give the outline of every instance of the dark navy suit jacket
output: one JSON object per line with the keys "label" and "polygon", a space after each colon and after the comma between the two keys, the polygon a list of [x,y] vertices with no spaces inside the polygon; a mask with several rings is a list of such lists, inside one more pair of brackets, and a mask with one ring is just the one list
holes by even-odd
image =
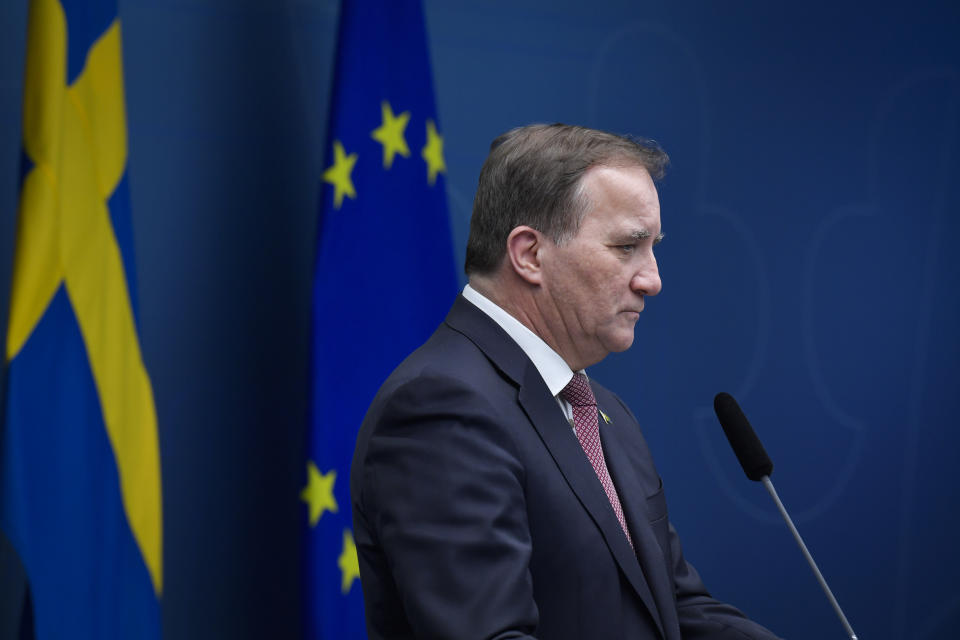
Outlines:
{"label": "dark navy suit jacket", "polygon": [[592,382],[598,406],[611,420],[599,422],[605,455],[637,550],[631,549],[600,483],[562,411],[529,358],[496,323],[460,296],[446,319],[429,340],[401,364],[380,389],[360,430],[351,472],[353,519],[369,636],[372,640],[410,638],[463,640],[497,638],[592,639],[775,638],[769,631],[744,617],[739,611],[710,597],[695,570],[684,559],[676,532],[669,522],[662,484],[636,419],[617,396]]}

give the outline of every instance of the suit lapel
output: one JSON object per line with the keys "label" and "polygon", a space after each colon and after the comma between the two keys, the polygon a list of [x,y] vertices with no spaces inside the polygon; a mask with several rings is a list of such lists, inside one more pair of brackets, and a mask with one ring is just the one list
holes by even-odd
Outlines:
{"label": "suit lapel", "polygon": [[[568,484],[599,529],[612,555],[650,613],[662,637],[666,637],[656,601],[636,555],[627,540],[605,493],[590,463],[572,432],[560,409],[536,368],[519,347],[502,328],[460,295],[445,320],[449,326],[467,337],[482,350],[495,366],[519,386],[519,403],[541,438]],[[642,540],[634,539],[639,548],[652,546],[654,552],[660,549],[655,537],[647,526]],[[631,532],[636,525],[630,522]],[[626,480],[625,487],[633,486]],[[631,502],[631,512],[636,504]]]}
{"label": "suit lapel", "polygon": [[[600,430],[604,453],[610,473],[618,492],[637,551],[637,557],[653,593],[654,598],[669,628],[677,628],[672,582],[666,568],[667,559],[651,526],[645,496],[639,491],[619,490],[620,486],[640,488],[645,486],[637,475],[633,464],[617,440],[618,428],[635,422],[622,413],[613,424],[606,425],[601,419]],[[603,406],[603,410],[612,412],[610,408]]]}
{"label": "suit lapel", "polygon": [[[532,422],[569,485],[598,527],[611,553],[657,624],[660,634],[664,633],[655,600],[635,555],[626,538],[601,484],[583,450],[570,429],[559,407],[547,388],[535,367],[531,364],[528,368],[519,393],[520,404]],[[648,540],[635,542],[639,545],[650,544]]]}

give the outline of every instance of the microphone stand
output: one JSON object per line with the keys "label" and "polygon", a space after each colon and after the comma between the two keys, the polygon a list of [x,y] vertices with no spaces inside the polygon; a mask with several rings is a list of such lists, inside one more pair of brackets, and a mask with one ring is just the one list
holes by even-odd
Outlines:
{"label": "microphone stand", "polygon": [[852,628],[814,560],[807,548],[787,511],[781,501],[768,475],[762,475],[761,481],[773,499],[817,579],[842,623],[848,636],[853,640],[858,640]]}

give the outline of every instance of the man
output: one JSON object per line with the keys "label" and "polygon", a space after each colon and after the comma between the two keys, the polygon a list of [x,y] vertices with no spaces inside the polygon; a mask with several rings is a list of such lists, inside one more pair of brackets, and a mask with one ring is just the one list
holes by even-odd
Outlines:
{"label": "man", "polygon": [[354,526],[370,638],[504,638],[591,639],[774,638],[767,630],[710,597],[695,570],[684,559],[676,532],[669,523],[662,484],[634,416],[618,397],[586,378],[583,369],[632,344],[634,327],[647,298],[662,288],[653,249],[662,237],[658,196],[652,179],[661,177],[668,157],[654,145],[598,131],[558,124],[529,126],[510,131],[495,140],[479,178],[465,262],[469,283],[434,336],[402,363],[379,390],[361,427],[351,473]]}

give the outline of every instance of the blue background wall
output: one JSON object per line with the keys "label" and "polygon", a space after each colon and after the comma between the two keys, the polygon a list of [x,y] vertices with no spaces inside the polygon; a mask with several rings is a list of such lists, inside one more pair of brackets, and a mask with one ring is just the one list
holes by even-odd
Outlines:
{"label": "blue background wall", "polygon": [[[948,638],[960,627],[960,517],[958,513],[960,265],[956,252],[960,207],[960,6],[954,2],[858,3],[493,1],[482,2],[425,1],[446,157],[455,248],[462,261],[475,179],[491,139],[506,128],[533,121],[565,121],[658,138],[674,159],[661,191],[666,240],[660,254],[664,291],[647,305],[632,351],[611,357],[591,372],[625,397],[640,418],[667,486],[671,511],[688,553],[714,592],[790,638],[842,637],[842,631],[761,487],[744,479],[712,415],[711,397],[722,389],[737,395],[777,465],[773,479],[861,638]],[[130,143],[130,185],[136,236],[144,355],[155,386],[162,448],[166,559],[164,629],[166,638],[296,637],[300,627],[298,536],[305,509],[296,497],[302,484],[311,270],[338,2],[317,0],[121,0]],[[0,313],[5,319],[15,219],[26,1],[9,0],[0,9]],[[7,633],[18,590],[6,585],[0,605],[0,633]],[[7,578],[17,572],[8,558],[0,566]]]}

